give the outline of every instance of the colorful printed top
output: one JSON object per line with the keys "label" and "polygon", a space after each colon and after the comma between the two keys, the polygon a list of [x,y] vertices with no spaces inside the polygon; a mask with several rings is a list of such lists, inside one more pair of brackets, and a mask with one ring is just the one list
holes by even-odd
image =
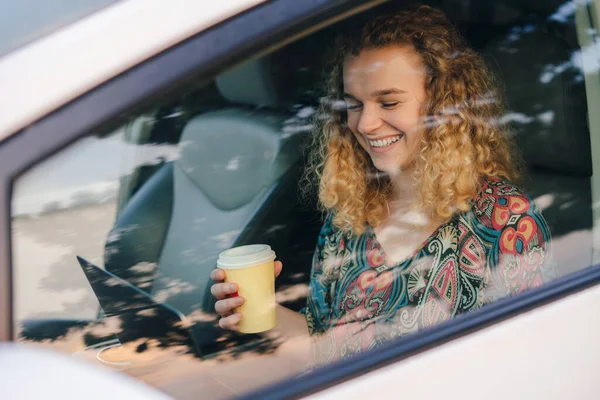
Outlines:
{"label": "colorful printed top", "polygon": [[318,365],[369,349],[385,341],[434,325],[498,299],[543,284],[544,270],[549,263],[549,230],[540,212],[529,196],[509,182],[488,178],[483,180],[482,186],[469,211],[456,215],[437,229],[410,257],[394,266],[385,265],[385,254],[370,227],[360,236],[347,234],[332,224],[332,213],[328,216],[321,231],[313,260],[307,306],[304,311],[311,335],[323,338],[318,346],[313,346]]}

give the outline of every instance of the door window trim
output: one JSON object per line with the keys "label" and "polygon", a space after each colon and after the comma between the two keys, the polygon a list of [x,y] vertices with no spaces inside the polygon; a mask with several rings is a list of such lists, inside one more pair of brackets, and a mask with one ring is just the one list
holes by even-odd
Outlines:
{"label": "door window trim", "polygon": [[[353,0],[271,0],[211,28],[137,66],[78,98],[1,143],[0,148],[0,179],[4,187],[0,194],[0,254],[0,316],[0,341],[13,339],[10,211],[12,182],[33,165],[57,152],[90,132],[114,128],[125,122],[128,116],[140,110],[162,96],[167,96],[193,81],[201,82],[212,78],[224,69],[252,56],[283,45],[299,35],[339,19],[342,14],[350,14],[383,1]],[[277,383],[241,397],[242,399],[259,398],[270,399],[295,398],[316,392],[376,369],[425,351],[538,307],[558,300],[600,283],[600,268],[594,266],[556,280],[541,287],[516,296],[503,299],[482,309],[460,316],[420,334],[407,337],[338,363],[322,368],[316,373]]]}

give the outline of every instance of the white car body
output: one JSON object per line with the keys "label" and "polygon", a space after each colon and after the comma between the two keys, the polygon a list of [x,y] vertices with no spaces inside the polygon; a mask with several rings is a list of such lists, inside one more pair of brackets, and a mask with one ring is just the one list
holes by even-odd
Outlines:
{"label": "white car body", "polygon": [[0,344],[0,384],[2,388],[0,393],[4,399],[37,399],[41,398],[52,399],[73,399],[84,398],[92,400],[99,400],[109,398],[139,400],[166,400],[170,398],[146,385],[110,370],[96,366],[50,350],[22,345],[5,344]]}

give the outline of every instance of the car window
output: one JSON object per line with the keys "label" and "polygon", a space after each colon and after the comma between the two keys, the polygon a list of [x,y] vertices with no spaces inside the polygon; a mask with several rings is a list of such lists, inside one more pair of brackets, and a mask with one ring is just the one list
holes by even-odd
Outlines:
{"label": "car window", "polygon": [[[599,120],[592,111],[598,104],[595,10],[569,1],[528,3],[435,1],[417,10],[399,2],[387,3],[334,23],[269,53],[254,57],[203,81],[159,99],[111,131],[95,131],[39,163],[15,180],[12,203],[12,246],[14,286],[14,328],[17,340],[53,347],[127,373],[183,400],[208,392],[211,398],[227,398],[307,373],[319,374],[319,368],[396,340],[424,333],[438,323],[449,323],[502,298],[523,294],[597,263],[598,228],[596,218]],[[269,331],[245,334],[222,328],[216,311],[211,276],[221,252],[236,246],[268,244],[284,266],[275,284],[277,326]],[[428,59],[437,70],[402,47],[376,41],[394,27],[389,13],[409,28],[415,48],[439,55]],[[424,181],[432,186],[417,207],[402,208]],[[460,36],[439,29],[447,17]],[[443,53],[445,45],[459,46],[461,53]],[[425,28],[405,21],[419,17]],[[420,164],[414,153],[434,162]]]}
{"label": "car window", "polygon": [[0,6],[0,56],[1,56],[73,22],[74,22],[119,0],[87,0],[82,2],[78,0],[41,2],[27,0],[18,2],[3,2]]}

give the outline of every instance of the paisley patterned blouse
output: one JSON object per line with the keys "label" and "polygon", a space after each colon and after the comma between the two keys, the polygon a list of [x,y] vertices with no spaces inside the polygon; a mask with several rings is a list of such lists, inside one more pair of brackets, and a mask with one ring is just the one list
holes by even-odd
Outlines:
{"label": "paisley patterned blouse", "polygon": [[358,236],[345,233],[332,224],[332,213],[328,216],[321,231],[313,260],[307,306],[304,311],[311,335],[321,338],[319,346],[313,346],[313,366],[366,350],[386,341],[439,323],[505,296],[515,294],[543,283],[545,267],[548,263],[550,234],[544,218],[529,196],[508,182],[486,177],[469,211],[456,215],[437,229],[410,257],[394,266],[385,265],[385,255],[371,227],[363,234]]}

